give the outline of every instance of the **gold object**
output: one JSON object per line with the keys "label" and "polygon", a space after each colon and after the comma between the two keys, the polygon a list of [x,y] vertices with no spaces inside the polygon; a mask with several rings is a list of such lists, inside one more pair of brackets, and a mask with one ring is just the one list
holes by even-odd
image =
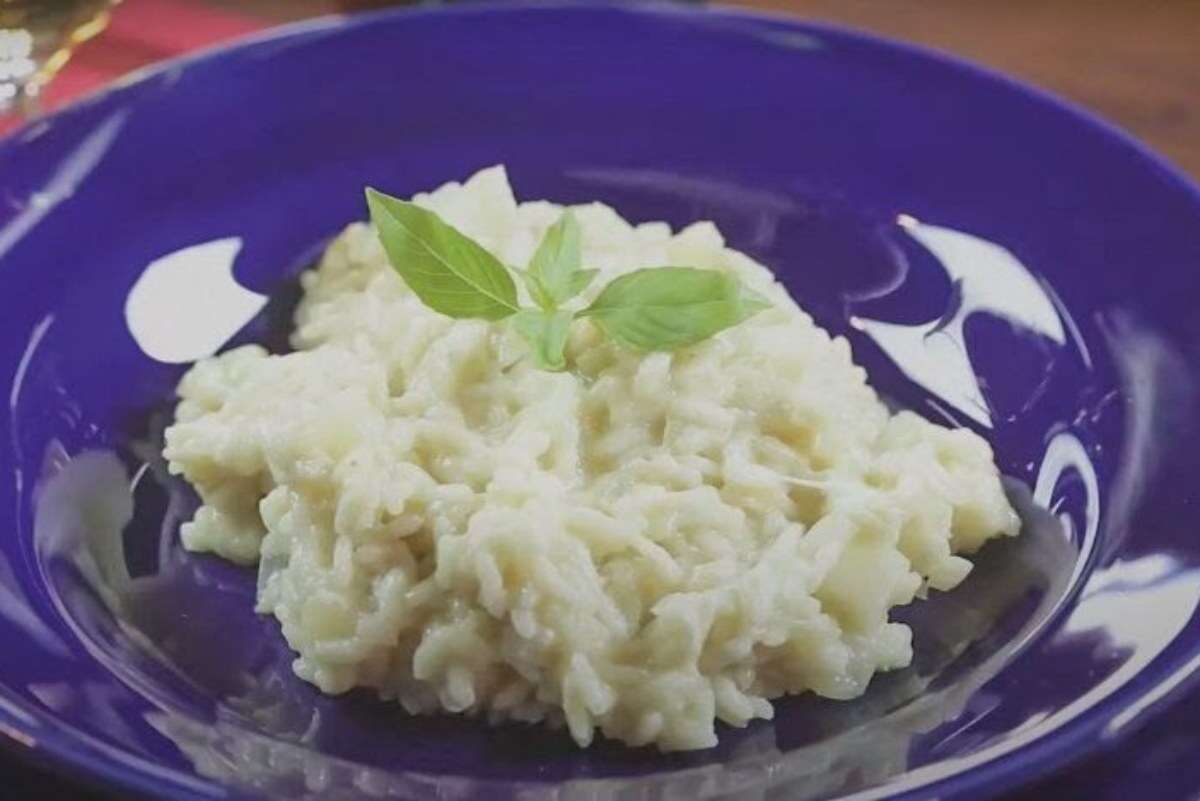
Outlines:
{"label": "gold object", "polygon": [[110,9],[119,0],[0,0],[0,111],[17,110],[28,116],[36,111],[36,98],[46,84],[68,61],[77,46],[102,31],[108,25]]}

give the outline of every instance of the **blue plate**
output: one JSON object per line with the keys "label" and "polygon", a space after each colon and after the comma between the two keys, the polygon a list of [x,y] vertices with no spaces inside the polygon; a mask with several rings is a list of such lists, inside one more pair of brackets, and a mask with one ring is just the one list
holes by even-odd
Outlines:
{"label": "blue plate", "polygon": [[[39,123],[0,145],[0,363],[10,399],[0,452],[3,538],[0,555],[0,732],[11,747],[115,786],[185,798],[581,798],[836,797],[964,797],[1018,783],[1126,736],[1193,682],[1200,663],[1200,540],[1194,534],[1200,455],[1196,371],[1200,324],[1200,194],[1171,168],[1114,129],[1037,92],[943,57],[845,32],[734,12],[595,3],[514,3],[326,19],[160,68]],[[883,393],[934,418],[974,427],[991,441],[1027,523],[1024,537],[985,549],[967,586],[905,612],[919,644],[913,667],[877,678],[864,698],[841,704],[804,696],[779,702],[775,721],[721,731],[717,749],[670,756],[603,743],[581,752],[560,733],[442,717],[413,719],[362,694],[326,699],[296,678],[274,621],[253,615],[253,572],[181,551],[176,531],[196,500],[166,475],[156,448],[175,384],[189,362],[233,342],[262,341],[281,349],[299,271],[342,225],[363,215],[362,187],[369,182],[403,196],[503,161],[521,198],[603,199],[634,220],[716,220],[732,244],[772,266],[823,326],[847,338]],[[159,294],[162,273],[187,276],[187,292]]]}

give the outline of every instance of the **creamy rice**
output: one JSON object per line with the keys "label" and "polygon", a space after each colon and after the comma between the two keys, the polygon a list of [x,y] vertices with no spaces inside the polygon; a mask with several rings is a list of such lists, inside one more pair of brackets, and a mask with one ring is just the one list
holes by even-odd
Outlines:
{"label": "creamy rice", "polygon": [[[580,302],[587,303],[609,279],[637,268],[670,264],[731,271],[774,307],[687,350],[646,355],[620,349],[587,322],[576,323],[568,345],[569,371],[556,374],[533,368],[523,344],[505,323],[449,319],[424,306],[391,268],[371,226],[352,223],[330,246],[318,268],[305,275],[291,354],[276,356],[249,345],[197,363],[180,382],[176,423],[165,434],[170,468],[193,483],[205,503],[181,532],[185,547],[260,566],[259,611],[275,615],[296,657],[295,672],[329,694],[367,686],[415,713],[463,712],[500,720],[564,722],[579,745],[590,743],[597,729],[613,739],[670,750],[712,747],[716,718],[736,726],[773,715],[769,699],[806,690],[841,700],[861,695],[874,672],[908,665],[911,631],[888,619],[889,608],[961,583],[972,565],[960,555],[1019,528],[984,440],[969,431],[940,428],[911,413],[889,414],[852,361],[848,344],[818,329],[765,268],[726,246],[714,225],[700,222],[674,234],[665,223],[628,224],[606,205],[573,206],[583,233],[584,265],[602,271]],[[547,202],[516,203],[502,167],[414,198],[511,264],[524,265],[562,208]]]}

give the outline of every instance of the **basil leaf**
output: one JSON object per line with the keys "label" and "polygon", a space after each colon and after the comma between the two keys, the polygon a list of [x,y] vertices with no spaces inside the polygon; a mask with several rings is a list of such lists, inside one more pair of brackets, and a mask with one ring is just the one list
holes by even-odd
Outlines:
{"label": "basil leaf", "polygon": [[769,306],[765,298],[742,285],[733,275],[716,271],[682,267],[661,267],[634,271],[615,279],[606,286],[589,307],[576,315],[593,319],[611,337],[624,346],[640,350],[671,350],[693,344],[741,322]]}
{"label": "basil leaf", "polygon": [[523,309],[513,317],[512,322],[515,330],[530,346],[535,365],[541,369],[557,371],[563,370],[566,365],[564,352],[570,324],[574,318],[570,312],[562,311],[549,311],[534,309]]}
{"label": "basil leaf", "polygon": [[539,280],[533,276],[530,272],[512,268],[522,280],[528,292],[531,299],[540,307],[545,310],[550,311],[554,310],[556,305],[546,291]]}
{"label": "basil leaf", "polygon": [[504,265],[485,249],[426,209],[368,188],[366,194],[370,214],[391,264],[424,304],[449,317],[495,320],[514,314],[518,309],[516,287]]}
{"label": "basil leaf", "polygon": [[[527,289],[532,300],[545,310],[552,311],[558,308],[558,304],[549,294],[540,281],[527,271],[523,271],[513,268],[521,278]],[[572,275],[568,283],[568,289],[563,300],[569,299],[577,295],[589,286],[600,271],[593,269],[579,270]]]}
{"label": "basil leaf", "polygon": [[555,308],[577,294],[579,290],[575,288],[579,279],[573,277],[579,273],[581,258],[581,234],[579,226],[571,211],[567,209],[545,233],[528,267],[528,273],[544,292],[550,302],[542,307],[549,309]]}
{"label": "basil leaf", "polygon": [[572,276],[569,285],[568,298],[576,296],[590,285],[600,271],[594,269],[576,271]]}
{"label": "basil leaf", "polygon": [[512,316],[516,332],[528,343],[537,366],[558,371],[566,367],[564,351],[571,321],[576,317],[590,317],[614,340],[626,347],[643,350],[671,350],[690,345],[741,322],[770,305],[766,299],[741,284],[734,276],[716,271],[681,267],[666,267],[634,271],[609,283],[588,308],[575,314],[558,310],[558,306],[588,288],[598,271],[581,269],[580,227],[569,209],[548,229],[526,271],[516,270],[539,309],[519,309],[517,288],[507,268],[488,251],[426,209],[368,188],[365,192],[372,219],[392,266],[426,305],[450,317],[496,320]]}

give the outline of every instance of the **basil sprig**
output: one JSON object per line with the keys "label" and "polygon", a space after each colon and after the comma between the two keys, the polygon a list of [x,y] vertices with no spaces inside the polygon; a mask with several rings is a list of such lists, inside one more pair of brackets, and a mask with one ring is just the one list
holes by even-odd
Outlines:
{"label": "basil sprig", "polygon": [[589,286],[598,271],[582,269],[581,228],[569,209],[548,229],[526,269],[516,271],[537,308],[521,308],[510,270],[490,252],[427,209],[368,188],[366,194],[369,211],[391,265],[426,306],[450,317],[498,320],[511,317],[514,330],[528,343],[534,363],[543,370],[565,370],[565,347],[572,321],[588,317],[621,346],[642,351],[673,350],[694,344],[740,323],[769,306],[768,301],[725,272],[673,266],[641,269],[619,276],[606,285],[587,308],[572,312],[561,307]]}

